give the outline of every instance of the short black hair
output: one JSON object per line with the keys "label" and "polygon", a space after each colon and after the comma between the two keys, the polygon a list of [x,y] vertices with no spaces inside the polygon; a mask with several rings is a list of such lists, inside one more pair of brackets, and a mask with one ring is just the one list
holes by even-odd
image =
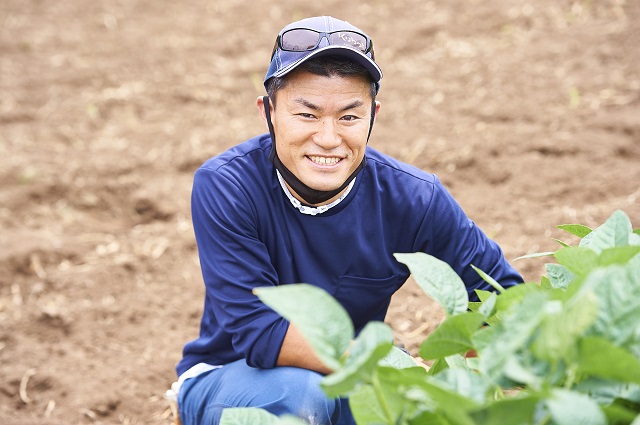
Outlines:
{"label": "short black hair", "polygon": [[[369,81],[370,85],[370,94],[373,102],[375,102],[377,91],[377,86],[368,72],[363,66],[357,63],[339,56],[323,56],[323,57],[309,59],[298,66],[295,71],[303,71],[318,75],[329,77],[335,76],[346,77],[362,77]],[[275,107],[277,91],[285,87],[287,83],[287,74],[281,77],[272,77],[267,83],[267,93],[271,102]]]}

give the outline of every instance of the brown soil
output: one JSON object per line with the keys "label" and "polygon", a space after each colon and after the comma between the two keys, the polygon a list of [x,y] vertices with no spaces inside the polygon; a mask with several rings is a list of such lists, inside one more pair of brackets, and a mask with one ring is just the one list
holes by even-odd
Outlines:
{"label": "brown soil", "polygon": [[[190,220],[189,200],[193,171],[207,158],[265,129],[253,104],[263,90],[261,83],[276,32],[288,21],[311,15],[328,14],[347,19],[374,35],[377,58],[385,74],[379,98],[383,105],[370,145],[439,175],[471,217],[502,246],[510,259],[533,252],[557,248],[552,238],[572,239],[553,226],[563,223],[601,224],[616,208],[625,210],[636,226],[640,225],[640,2],[627,0],[526,2],[515,0],[433,2],[421,0],[359,2],[295,0],[268,7],[267,2],[186,0],[180,2],[3,0],[0,11],[0,423],[21,425],[54,424],[168,424],[163,393],[171,382],[183,343],[197,335],[203,292]],[[410,282],[394,299],[388,319],[399,337],[413,352],[441,318],[440,310]],[[538,280],[544,271],[543,259],[514,262],[527,280]]]}

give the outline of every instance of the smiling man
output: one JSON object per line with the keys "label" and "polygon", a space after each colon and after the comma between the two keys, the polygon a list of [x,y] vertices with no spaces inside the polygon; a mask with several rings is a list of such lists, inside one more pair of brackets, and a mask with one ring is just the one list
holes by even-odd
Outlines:
{"label": "smiling man", "polygon": [[[282,106],[273,111],[271,118],[278,156],[282,165],[307,186],[321,192],[339,191],[333,196],[339,196],[342,186],[363,162],[372,113],[379,109],[379,103],[375,102],[370,92],[370,83],[366,75],[341,76],[335,75],[317,75],[303,67],[289,74],[285,84],[277,92],[273,100]],[[258,98],[258,106],[262,112],[265,121],[269,121],[263,98]],[[294,194],[300,200],[306,202],[304,190],[299,195],[293,188]]]}
{"label": "smiling man", "polygon": [[273,100],[271,104],[282,103],[281,107],[271,111],[267,98],[258,98],[258,105],[274,139],[276,148],[272,152],[272,159],[277,169],[284,177],[288,187],[299,201],[315,205],[328,204],[342,193],[365,164],[366,147],[370,130],[380,105],[375,99],[375,92],[365,70],[344,59],[328,56],[320,63],[318,58],[302,64],[283,79],[277,89],[266,86]]}
{"label": "smiling man", "polygon": [[338,300],[350,315],[358,332],[370,321],[383,321],[392,296],[410,276],[407,267],[395,260],[393,253],[424,252],[446,261],[463,279],[473,299],[475,289],[492,290],[471,267],[473,263],[507,287],[523,282],[518,273],[507,263],[500,249],[467,216],[435,176],[398,161],[367,146],[380,104],[376,99],[382,74],[374,58],[373,43],[366,34],[349,23],[330,17],[314,17],[289,24],[278,34],[265,80],[266,96],[258,98],[257,105],[269,132],[251,139],[207,161],[195,174],[192,196],[192,216],[206,292],[199,338],[186,344],[177,371],[180,378],[175,386],[182,425],[218,423],[224,407],[261,407],[277,415],[293,414],[312,424],[355,424],[346,400],[328,400],[319,387],[320,378],[331,371],[319,361],[296,328],[257,299],[252,292],[254,288],[305,282],[321,287]]}

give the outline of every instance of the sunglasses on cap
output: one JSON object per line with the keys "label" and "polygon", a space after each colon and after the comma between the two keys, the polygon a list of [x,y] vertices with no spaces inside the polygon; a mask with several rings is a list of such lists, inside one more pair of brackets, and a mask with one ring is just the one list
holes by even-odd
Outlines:
{"label": "sunglasses on cap", "polygon": [[278,48],[284,51],[301,52],[315,50],[319,45],[322,39],[326,38],[329,45],[348,47],[359,51],[364,54],[371,53],[371,58],[375,60],[374,55],[373,44],[370,38],[359,32],[348,30],[342,30],[327,32],[321,32],[306,28],[292,28],[278,35],[272,54],[272,58]]}

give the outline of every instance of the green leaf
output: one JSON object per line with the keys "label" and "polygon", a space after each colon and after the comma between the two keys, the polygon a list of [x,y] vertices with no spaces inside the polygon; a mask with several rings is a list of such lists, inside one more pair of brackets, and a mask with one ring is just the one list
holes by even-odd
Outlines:
{"label": "green leaf", "polygon": [[610,379],[622,382],[640,384],[640,360],[630,352],[622,348],[603,338],[597,337],[587,337],[580,341],[578,352],[578,365],[580,370],[584,373],[599,377],[606,379]]}
{"label": "green leaf", "polygon": [[620,246],[625,246],[629,244],[629,237],[632,232],[632,227],[628,216],[622,210],[617,210],[600,226],[591,232],[588,236],[581,240],[580,246],[587,246],[598,253],[605,249]]}
{"label": "green leaf", "polygon": [[449,317],[428,336],[422,344],[419,352],[421,357],[425,359],[435,359],[467,351],[474,348],[471,339],[472,334],[481,327],[484,322],[484,315],[477,313],[467,313]]}
{"label": "green leaf", "polygon": [[492,314],[495,310],[497,302],[497,293],[491,293],[491,296],[483,302],[477,311],[478,313],[482,314],[486,321]]}
{"label": "green leaf", "polygon": [[554,389],[550,398],[545,401],[548,408],[554,424],[561,425],[607,425],[606,418],[603,412],[595,401],[590,398],[586,395],[572,391],[561,389]]}
{"label": "green leaf", "polygon": [[467,360],[463,355],[459,354],[455,354],[445,357],[445,360],[449,367],[449,368],[454,369],[461,369],[468,370],[470,369],[468,365],[467,364]]}
{"label": "green leaf", "polygon": [[445,358],[439,358],[433,363],[428,371],[428,375],[432,376],[448,368],[449,368],[449,364],[447,362]]}
{"label": "green leaf", "polygon": [[577,275],[587,275],[591,270],[597,266],[598,258],[598,254],[594,251],[585,247],[570,247],[558,250],[554,255],[556,260],[562,265]]}
{"label": "green leaf", "polygon": [[549,281],[552,287],[555,288],[566,289],[575,280],[576,276],[575,274],[571,272],[568,268],[560,264],[545,264],[545,266]]}
{"label": "green leaf", "polygon": [[220,425],[275,425],[278,419],[278,417],[264,410],[257,408],[224,408],[220,420]]}
{"label": "green leaf", "polygon": [[481,302],[485,302],[488,299],[493,295],[495,295],[495,292],[477,289],[475,291],[476,295],[477,293],[478,298]]}
{"label": "green leaf", "polygon": [[540,326],[539,331],[531,347],[532,352],[535,356],[552,364],[562,360],[568,360],[573,351],[577,340],[596,319],[598,312],[597,298],[593,292],[583,292],[579,298],[574,298],[564,306],[561,301],[549,301],[546,306],[558,306],[559,311],[549,311],[550,309],[545,309],[545,317]]}
{"label": "green leaf", "polygon": [[[493,315],[487,318],[486,321],[489,325],[494,326],[500,322],[505,311],[509,310],[514,305],[519,303],[525,297],[531,293],[542,292],[542,286],[535,283],[525,283],[519,285],[511,286],[503,293],[496,297],[496,301],[493,311]],[[489,302],[492,293],[495,297],[496,296],[496,292],[487,292],[487,296],[481,295],[480,298],[485,302]],[[486,307],[489,308],[490,304]]]}
{"label": "green leaf", "polygon": [[515,261],[525,259],[536,258],[548,256],[551,256],[555,253],[552,251],[548,251],[550,252],[545,252],[535,253],[524,255],[516,258]]}
{"label": "green leaf", "polygon": [[629,262],[633,257],[640,253],[640,246],[625,246],[619,247],[610,248],[603,250],[598,258],[598,266],[605,266],[615,264],[625,264]]}
{"label": "green leaf", "polygon": [[470,301],[469,304],[469,310],[474,312],[478,312],[479,308],[482,306],[482,302],[476,301]]}
{"label": "green leaf", "polygon": [[392,348],[393,334],[392,330],[385,324],[381,322],[369,322],[360,333],[351,346],[344,365],[331,374],[324,377],[321,382],[321,386],[328,397],[345,396],[359,384],[369,382],[373,370],[377,363],[388,354]]}
{"label": "green leaf", "polygon": [[472,335],[472,344],[477,352],[484,350],[486,346],[490,345],[494,341],[495,337],[494,334],[495,330],[498,326],[498,323],[494,326],[485,327],[480,329]]}
{"label": "green leaf", "polygon": [[399,348],[394,345],[387,355],[378,362],[378,365],[400,369],[411,367],[416,367],[416,363],[412,357]]}
{"label": "green leaf", "polygon": [[[443,401],[447,399],[446,392],[444,396],[438,398],[432,421],[437,420],[437,422],[429,422],[421,421],[415,422],[411,421],[410,424],[421,425],[425,425],[425,423],[432,424],[455,425],[475,425],[467,412],[468,408],[463,409],[449,404],[445,404]],[[433,397],[432,393],[426,392],[421,388],[414,388],[412,392],[411,396],[415,396],[419,394],[423,397]],[[448,389],[451,398],[459,394],[453,389]],[[411,419],[416,416],[414,413]],[[438,382],[434,380],[433,382]]]}
{"label": "green leaf", "polygon": [[[474,425],[465,411],[477,408],[478,404],[473,400],[447,388],[443,384],[431,379],[425,379],[425,374],[421,372],[420,368],[402,369],[378,368],[379,387],[383,392],[384,398],[388,400],[387,409],[393,414],[389,415],[394,418],[403,417],[412,418],[420,411],[426,410],[437,413],[450,421],[443,423]],[[388,423],[394,424],[403,422],[397,421]]]}
{"label": "green leaf", "polygon": [[583,238],[593,231],[592,229],[586,226],[579,224],[564,224],[562,225],[557,225],[556,228],[563,230],[571,234],[580,238]]}
{"label": "green leaf", "polygon": [[619,345],[627,344],[636,333],[640,322],[640,256],[636,256],[626,265],[613,265],[595,270],[586,277],[579,291],[593,291],[598,298],[599,310],[598,316],[590,332],[596,336],[602,336]]}
{"label": "green leaf", "polygon": [[281,417],[272,414],[265,410],[258,408],[224,408],[220,420],[220,425],[306,425],[303,420],[290,415],[286,415]]}
{"label": "green leaf", "polygon": [[419,411],[426,410],[435,410],[437,403],[430,399],[419,398],[409,395],[414,387],[426,381],[427,375],[424,369],[420,368],[397,369],[385,367],[380,367],[376,369],[374,379],[375,399],[372,401],[380,404],[383,416],[386,420],[383,422],[372,422],[362,421],[357,423],[369,424],[373,423],[396,424],[405,423],[405,420],[414,417]]}
{"label": "green leaf", "polygon": [[640,271],[640,255],[636,255],[630,259],[627,265],[626,265],[629,269],[630,270],[634,271],[635,275],[639,274],[636,272]]}
{"label": "green leaf", "polygon": [[415,280],[427,295],[442,306],[446,315],[450,316],[460,314],[466,312],[468,308],[468,294],[465,286],[462,280],[448,264],[434,257],[424,253],[418,252],[417,253],[401,254],[394,254],[395,258],[400,262],[406,264],[413,275]]}
{"label": "green leaf", "polygon": [[603,406],[601,404],[601,408],[605,413],[608,424],[631,424],[636,417],[640,418],[639,412],[629,408],[623,404],[619,403],[614,403],[609,405]]}
{"label": "green leaf", "polygon": [[497,315],[501,315],[513,306],[521,302],[526,297],[530,295],[528,294],[542,292],[540,286],[534,283],[526,283],[524,284],[516,285],[509,288],[497,298],[496,307]]}
{"label": "green leaf", "polygon": [[633,233],[637,235],[640,235],[640,228],[638,228],[634,230]]}
{"label": "green leaf", "polygon": [[507,378],[518,384],[524,384],[531,389],[540,390],[543,384],[543,379],[537,374],[535,369],[527,361],[527,366],[524,365],[521,356],[513,356],[507,360],[504,371]]}
{"label": "green leaf", "polygon": [[505,292],[505,288],[501,285],[494,279],[483,271],[472,264],[471,263],[471,267],[481,276],[484,281],[488,283],[495,289],[499,292],[501,293]]}
{"label": "green leaf", "polygon": [[555,238],[550,238],[555,241],[563,247],[570,247],[570,245],[560,240]]}
{"label": "green leaf", "polygon": [[542,276],[541,279],[540,283],[540,287],[544,289],[554,289],[551,284],[549,278],[545,276]]}
{"label": "green leaf", "polygon": [[[421,412],[416,416],[410,419],[406,423],[406,425],[452,425],[448,420],[444,418],[440,415],[432,412],[424,411],[426,412]],[[405,423],[402,424],[405,425]]]}
{"label": "green leaf", "polygon": [[355,389],[349,397],[349,404],[356,423],[361,424],[385,424],[392,423],[386,415],[378,399],[374,388],[370,385],[364,385]]}
{"label": "green leaf", "polygon": [[487,335],[492,338],[482,347],[478,347],[480,362],[480,370],[496,382],[504,376],[504,369],[508,359],[518,351],[523,348],[544,317],[543,310],[547,298],[546,294],[539,292],[532,292],[519,303],[512,306],[499,324],[493,328],[493,332]]}
{"label": "green leaf", "polygon": [[528,425],[534,423],[533,419],[540,397],[535,395],[528,395],[515,398],[507,398],[492,402],[471,413],[472,418],[476,424],[489,425],[504,425],[508,423],[510,425]]}
{"label": "green leaf", "polygon": [[593,376],[580,381],[574,388],[577,391],[588,394],[597,402],[601,405],[609,405],[617,401],[627,401],[640,407],[640,385],[625,383],[619,381],[607,380]]}
{"label": "green leaf", "polygon": [[296,325],[309,343],[320,360],[328,367],[336,371],[340,366],[340,359],[350,345],[354,332],[353,324],[348,314],[344,309],[334,298],[321,288],[307,284],[290,284],[274,287],[267,287],[257,288],[254,292],[263,302],[285,318]]}
{"label": "green leaf", "polygon": [[465,397],[475,401],[479,404],[483,404],[486,400],[486,395],[492,386],[485,376],[469,369],[455,368],[449,368],[434,376],[434,379],[450,390]]}

